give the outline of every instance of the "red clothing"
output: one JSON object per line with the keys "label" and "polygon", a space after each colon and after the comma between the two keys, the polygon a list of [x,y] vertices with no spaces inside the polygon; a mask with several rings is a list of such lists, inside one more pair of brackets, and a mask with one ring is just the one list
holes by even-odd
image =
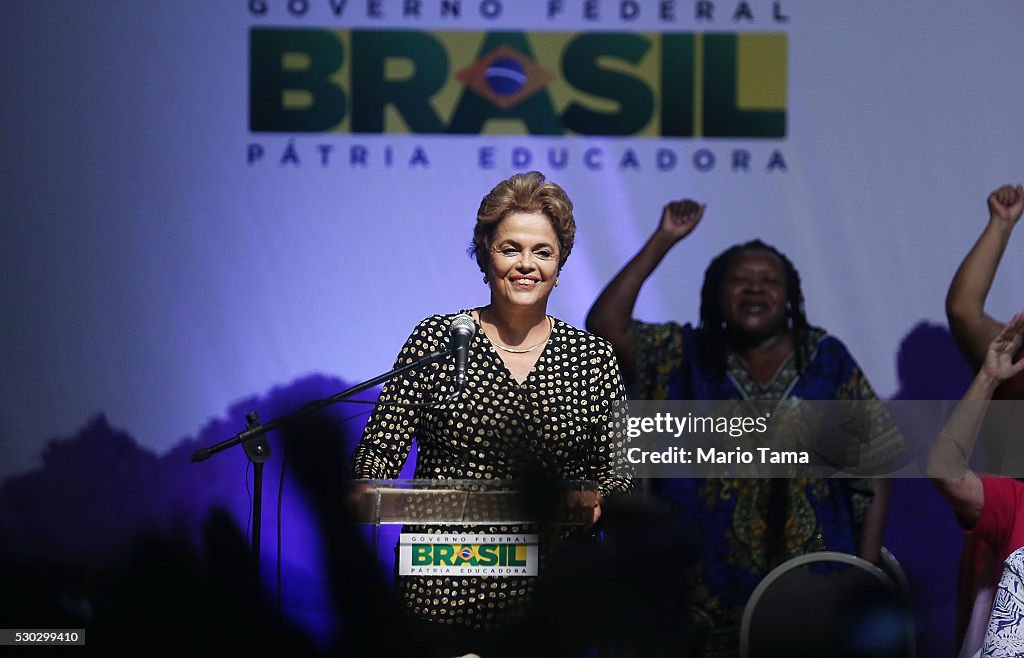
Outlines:
{"label": "red clothing", "polygon": [[[985,501],[977,527],[966,536],[959,567],[957,613],[957,642],[964,640],[969,630],[972,636],[966,638],[967,656],[980,648],[984,624],[978,625],[982,615],[987,621],[988,612],[974,609],[984,607],[985,597],[994,594],[1006,557],[1017,548],[1024,546],[1024,523],[1016,524],[1016,510],[1024,510],[1024,484],[1009,478],[982,477]],[[1024,400],[1024,371],[1001,384],[994,393],[993,400]]]}
{"label": "red clothing", "polygon": [[1014,478],[981,476],[985,501],[977,524],[967,534],[961,558],[958,585],[958,604],[957,617],[958,637],[965,638],[960,656],[970,656],[980,649],[991,603],[1005,560],[1014,551],[1024,545],[1024,484]]}
{"label": "red clothing", "polygon": [[[984,600],[979,599],[979,593],[986,590],[990,593],[994,593],[993,588],[998,580],[998,571],[995,567],[995,552],[978,536],[968,532],[965,537],[959,563],[957,586],[956,627],[958,644],[962,644],[970,627],[972,639],[967,642],[973,647],[980,641],[982,629],[974,616],[983,614],[981,610],[975,611],[976,607],[984,607]],[[987,621],[986,613],[983,621]]]}
{"label": "red clothing", "polygon": [[1024,519],[1020,516],[1024,510],[1024,483],[1009,477],[991,477],[985,476],[981,478],[984,494],[984,503],[976,526],[969,533],[983,540],[996,552],[997,564],[1002,565],[1006,558],[1015,550],[1024,546]]}

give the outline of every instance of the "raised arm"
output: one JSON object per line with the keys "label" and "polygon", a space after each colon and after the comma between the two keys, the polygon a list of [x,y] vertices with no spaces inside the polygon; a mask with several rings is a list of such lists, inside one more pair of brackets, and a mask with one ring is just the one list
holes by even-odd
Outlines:
{"label": "raised arm", "polygon": [[983,364],[971,385],[942,430],[933,447],[929,458],[928,475],[941,494],[950,502],[962,526],[969,529],[976,525],[984,504],[984,494],[981,481],[968,465],[979,431],[993,393],[999,384],[1024,370],[1024,359],[1014,363],[1013,358],[1021,346],[1024,332],[1024,313],[1017,313],[997,334],[989,346]]}
{"label": "raised arm", "polygon": [[588,313],[585,325],[589,331],[605,338],[611,342],[626,380],[631,382],[635,368],[635,354],[632,331],[632,314],[641,287],[670,249],[693,230],[702,218],[706,205],[687,199],[671,202],[664,207],[658,227],[641,249],[612,280],[601,293]]}
{"label": "raised arm", "polygon": [[951,283],[946,300],[946,310],[952,332],[961,350],[976,369],[985,358],[988,346],[1000,330],[1002,324],[985,313],[984,305],[1001,258],[1005,250],[1013,229],[1024,209],[1024,188],[1020,185],[1003,185],[991,194],[987,201],[990,217],[986,227],[959,267]]}

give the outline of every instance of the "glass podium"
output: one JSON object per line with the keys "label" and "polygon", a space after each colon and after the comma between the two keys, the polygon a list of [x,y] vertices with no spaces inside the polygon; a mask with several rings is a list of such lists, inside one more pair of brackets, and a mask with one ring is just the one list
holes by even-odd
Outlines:
{"label": "glass podium", "polygon": [[[422,573],[471,575],[517,573],[536,576],[537,529],[586,525],[591,524],[598,495],[595,483],[587,481],[546,482],[531,486],[520,481],[498,480],[363,480],[355,483],[354,510],[357,523],[372,526],[372,549],[381,560],[381,526],[405,526],[398,539],[399,574]],[[448,556],[447,562],[417,567],[416,553],[438,555],[446,549],[425,547],[429,544],[450,543],[471,557],[473,564],[483,564],[490,549],[472,546],[524,542],[529,545],[519,549],[526,562],[525,571],[462,565],[457,556]],[[423,533],[406,534],[410,527],[440,527],[439,534]],[[502,548],[493,553],[496,563],[504,564],[503,555],[512,560],[511,549]],[[502,534],[479,534],[483,532],[495,533],[499,527]]]}
{"label": "glass podium", "polygon": [[366,480],[355,483],[363,491],[356,499],[355,513],[357,522],[370,525],[405,524],[469,526],[490,526],[547,523],[558,525],[587,525],[592,517],[592,509],[597,499],[596,484],[588,481],[545,483],[540,491],[526,486],[520,481],[498,480],[413,480]]}

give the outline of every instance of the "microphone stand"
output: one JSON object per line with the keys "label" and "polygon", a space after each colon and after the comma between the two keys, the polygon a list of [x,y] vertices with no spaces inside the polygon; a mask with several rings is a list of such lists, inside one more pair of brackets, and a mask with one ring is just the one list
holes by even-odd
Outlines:
{"label": "microphone stand", "polygon": [[246,429],[233,437],[209,447],[198,450],[190,456],[192,462],[204,461],[213,455],[241,443],[248,459],[254,464],[253,521],[253,530],[251,539],[252,551],[259,576],[263,465],[270,455],[270,446],[266,437],[266,433],[289,422],[349,398],[397,375],[430,364],[452,354],[454,347],[441,351],[432,353],[413,362],[394,369],[342,391],[327,398],[311,401],[296,411],[263,424],[259,421],[257,412],[251,412],[246,415]]}

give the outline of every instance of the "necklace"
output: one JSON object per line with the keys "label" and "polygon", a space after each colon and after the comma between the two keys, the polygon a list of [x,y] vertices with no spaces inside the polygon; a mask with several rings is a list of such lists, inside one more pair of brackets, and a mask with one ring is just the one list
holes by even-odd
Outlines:
{"label": "necklace", "polygon": [[540,342],[528,348],[521,349],[504,346],[490,338],[484,330],[481,323],[481,330],[491,343],[493,345],[499,349],[509,353],[513,353],[518,354],[531,352],[539,348],[549,342],[553,328],[553,320],[548,315],[549,329],[548,335]]}

